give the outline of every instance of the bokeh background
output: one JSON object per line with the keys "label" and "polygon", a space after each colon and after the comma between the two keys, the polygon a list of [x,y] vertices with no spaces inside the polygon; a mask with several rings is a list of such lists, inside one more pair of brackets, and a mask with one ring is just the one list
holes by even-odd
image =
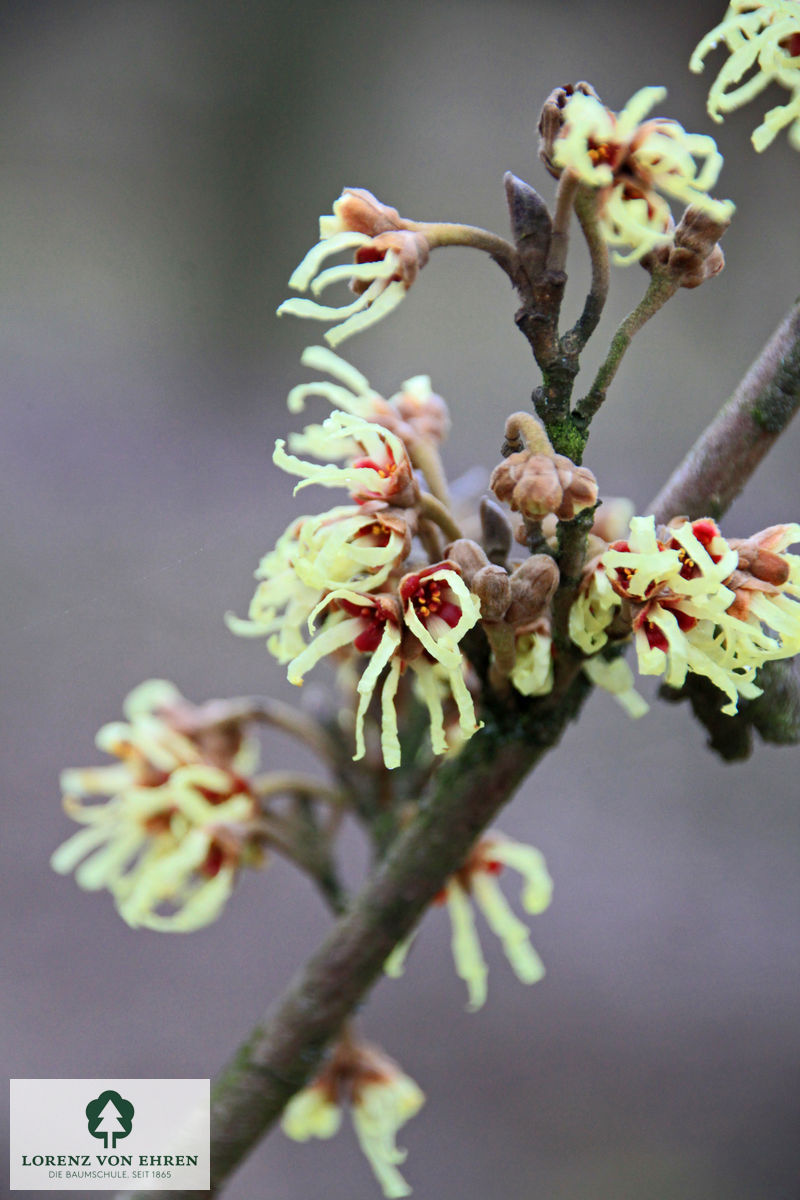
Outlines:
{"label": "bokeh background", "polygon": [[[322,328],[273,316],[289,276],[343,185],[365,185],[412,217],[468,221],[506,232],[501,176],[509,168],[552,195],[535,153],[537,109],[553,85],[587,77],[616,109],[645,83],[669,87],[668,113],[692,130],[715,133],[727,160],[718,192],[738,201],[722,278],[678,298],[633,344],[586,457],[607,495],[628,494],[642,507],[736,383],[798,290],[797,159],[782,141],[757,159],[748,136],[772,96],[714,128],[703,110],[708,79],[688,75],[689,52],[724,7],[704,0],[675,0],[668,6],[622,3],[305,0],[38,0],[0,4],[0,233],[5,679],[2,730],[5,770],[2,1044],[9,1076],[212,1076],[330,925],[309,883],[278,861],[265,875],[246,877],[217,925],[189,937],[129,931],[104,895],[87,895],[48,869],[50,851],[72,831],[58,804],[57,771],[97,760],[91,739],[136,682],[153,675],[173,678],[189,697],[259,693],[297,698],[261,645],[228,635],[221,614],[246,611],[256,563],[294,514],[290,480],[271,467],[272,442],[290,427],[284,396],[303,377],[297,358]],[[542,847],[557,882],[554,904],[532,933],[549,973],[534,990],[517,984],[489,934],[490,994],[486,1009],[472,1016],[451,966],[445,914],[428,914],[404,979],[377,987],[362,1024],[426,1089],[429,1105],[400,1138],[411,1150],[406,1172],[420,1200],[505,1196],[529,1200],[795,1200],[797,1178],[798,750],[758,749],[748,763],[730,768],[711,756],[685,710],[659,706],[637,724],[600,695],[503,815],[502,829]],[[453,406],[454,430],[445,456],[452,475],[496,462],[504,414],[525,405],[536,376],[503,275],[476,254],[440,252],[392,319],[345,345],[345,353],[387,395],[408,375],[426,371]],[[261,1145],[229,1185],[230,1200],[352,1200],[377,1193],[348,1128],[331,1143],[296,1147],[277,1133]],[[796,428],[760,470],[723,525],[733,535],[798,516]],[[595,366],[618,319],[637,302],[646,279],[638,267],[615,271],[608,312],[586,359]],[[567,316],[583,298],[586,256],[574,248]],[[364,850],[353,832],[345,837],[351,881],[364,869]],[[264,746],[268,762],[284,765],[295,750],[277,738]]]}

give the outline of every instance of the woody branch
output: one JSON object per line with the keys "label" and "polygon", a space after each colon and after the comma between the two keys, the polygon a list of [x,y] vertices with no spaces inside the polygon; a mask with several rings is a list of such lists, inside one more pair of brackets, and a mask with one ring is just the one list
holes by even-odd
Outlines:
{"label": "woody branch", "polygon": [[[400,835],[367,884],[284,994],[240,1047],[218,1079],[212,1093],[212,1193],[218,1193],[227,1178],[273,1124],[290,1098],[312,1075],[326,1047],[380,976],[389,953],[406,937],[447,878],[460,866],[474,842],[577,715],[590,684],[579,674],[560,692],[532,703],[506,702],[486,715],[486,727],[467,744],[456,759],[444,762],[431,782],[415,822]],[[794,306],[755,362],[732,397],[673,474],[650,507],[661,521],[679,512],[720,515],[726,509],[800,405],[800,307]],[[140,1192],[137,1200],[146,1200],[160,1193]]]}

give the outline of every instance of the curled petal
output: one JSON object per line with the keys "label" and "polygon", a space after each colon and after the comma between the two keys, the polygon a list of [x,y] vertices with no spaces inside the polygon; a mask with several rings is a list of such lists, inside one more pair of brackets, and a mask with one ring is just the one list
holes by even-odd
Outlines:
{"label": "curled petal", "polygon": [[451,945],[456,972],[466,983],[469,996],[468,1010],[475,1011],[482,1007],[486,1000],[488,970],[480,945],[468,896],[457,880],[449,880],[446,886],[446,901],[451,922],[452,934]]}
{"label": "curled petal", "polygon": [[514,914],[494,878],[486,873],[476,872],[472,880],[473,894],[493,933],[501,940],[505,954],[517,977],[523,983],[532,984],[543,978],[545,971],[544,965],[529,941],[529,931],[523,922]]}

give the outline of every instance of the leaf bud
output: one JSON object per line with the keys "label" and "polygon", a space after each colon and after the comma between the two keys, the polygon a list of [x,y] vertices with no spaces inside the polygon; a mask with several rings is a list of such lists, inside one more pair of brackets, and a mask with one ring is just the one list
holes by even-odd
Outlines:
{"label": "leaf bud", "polygon": [[487,556],[490,561],[501,564],[505,562],[508,557],[512,541],[512,528],[507,516],[498,503],[489,495],[482,497],[480,504],[481,540]]}

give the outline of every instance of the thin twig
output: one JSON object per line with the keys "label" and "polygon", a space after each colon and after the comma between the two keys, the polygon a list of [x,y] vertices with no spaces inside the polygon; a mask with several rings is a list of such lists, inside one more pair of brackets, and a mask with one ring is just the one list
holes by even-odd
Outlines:
{"label": "thin twig", "polygon": [[419,222],[403,220],[403,228],[423,234],[431,248],[454,246],[478,249],[486,253],[515,281],[519,268],[516,250],[507,240],[491,232],[478,227],[456,223]]}
{"label": "thin twig", "polygon": [[341,756],[341,747],[321,723],[309,714],[273,698],[256,697],[252,699],[252,715],[254,719],[261,720],[303,742],[325,761],[337,761]]}
{"label": "thin twig", "polygon": [[448,541],[453,541],[462,538],[463,534],[448,508],[435,497],[427,493],[422,493],[417,503],[418,508],[421,516],[433,522],[441,529]]}
{"label": "thin twig", "polygon": [[438,447],[431,440],[424,438],[417,438],[408,446],[409,454],[413,467],[420,471],[432,495],[445,505],[449,505],[450,501],[447,480]]}
{"label": "thin twig", "polygon": [[545,270],[552,273],[564,273],[568,248],[569,226],[575,199],[579,184],[578,178],[569,171],[565,171],[560,178],[556,196],[556,207],[553,219],[550,245]]}
{"label": "thin twig", "polygon": [[641,302],[622,322],[612,340],[608,355],[599,369],[588,394],[575,405],[575,416],[585,429],[588,425],[606,398],[607,391],[618,369],[624,355],[633,337],[646,323],[675,293],[680,286],[679,281],[663,272],[654,271],[648,288]]}
{"label": "thin twig", "polygon": [[301,794],[337,806],[343,806],[345,798],[340,790],[311,776],[289,770],[284,771],[272,771],[256,776],[253,782],[253,789],[260,798],[282,794]]}
{"label": "thin twig", "polygon": [[591,272],[591,285],[585,301],[583,310],[575,325],[562,338],[562,347],[569,355],[577,355],[582,351],[598,324],[607,298],[610,278],[610,268],[607,244],[600,231],[597,216],[597,190],[581,186],[575,195],[574,207],[590,254]]}

